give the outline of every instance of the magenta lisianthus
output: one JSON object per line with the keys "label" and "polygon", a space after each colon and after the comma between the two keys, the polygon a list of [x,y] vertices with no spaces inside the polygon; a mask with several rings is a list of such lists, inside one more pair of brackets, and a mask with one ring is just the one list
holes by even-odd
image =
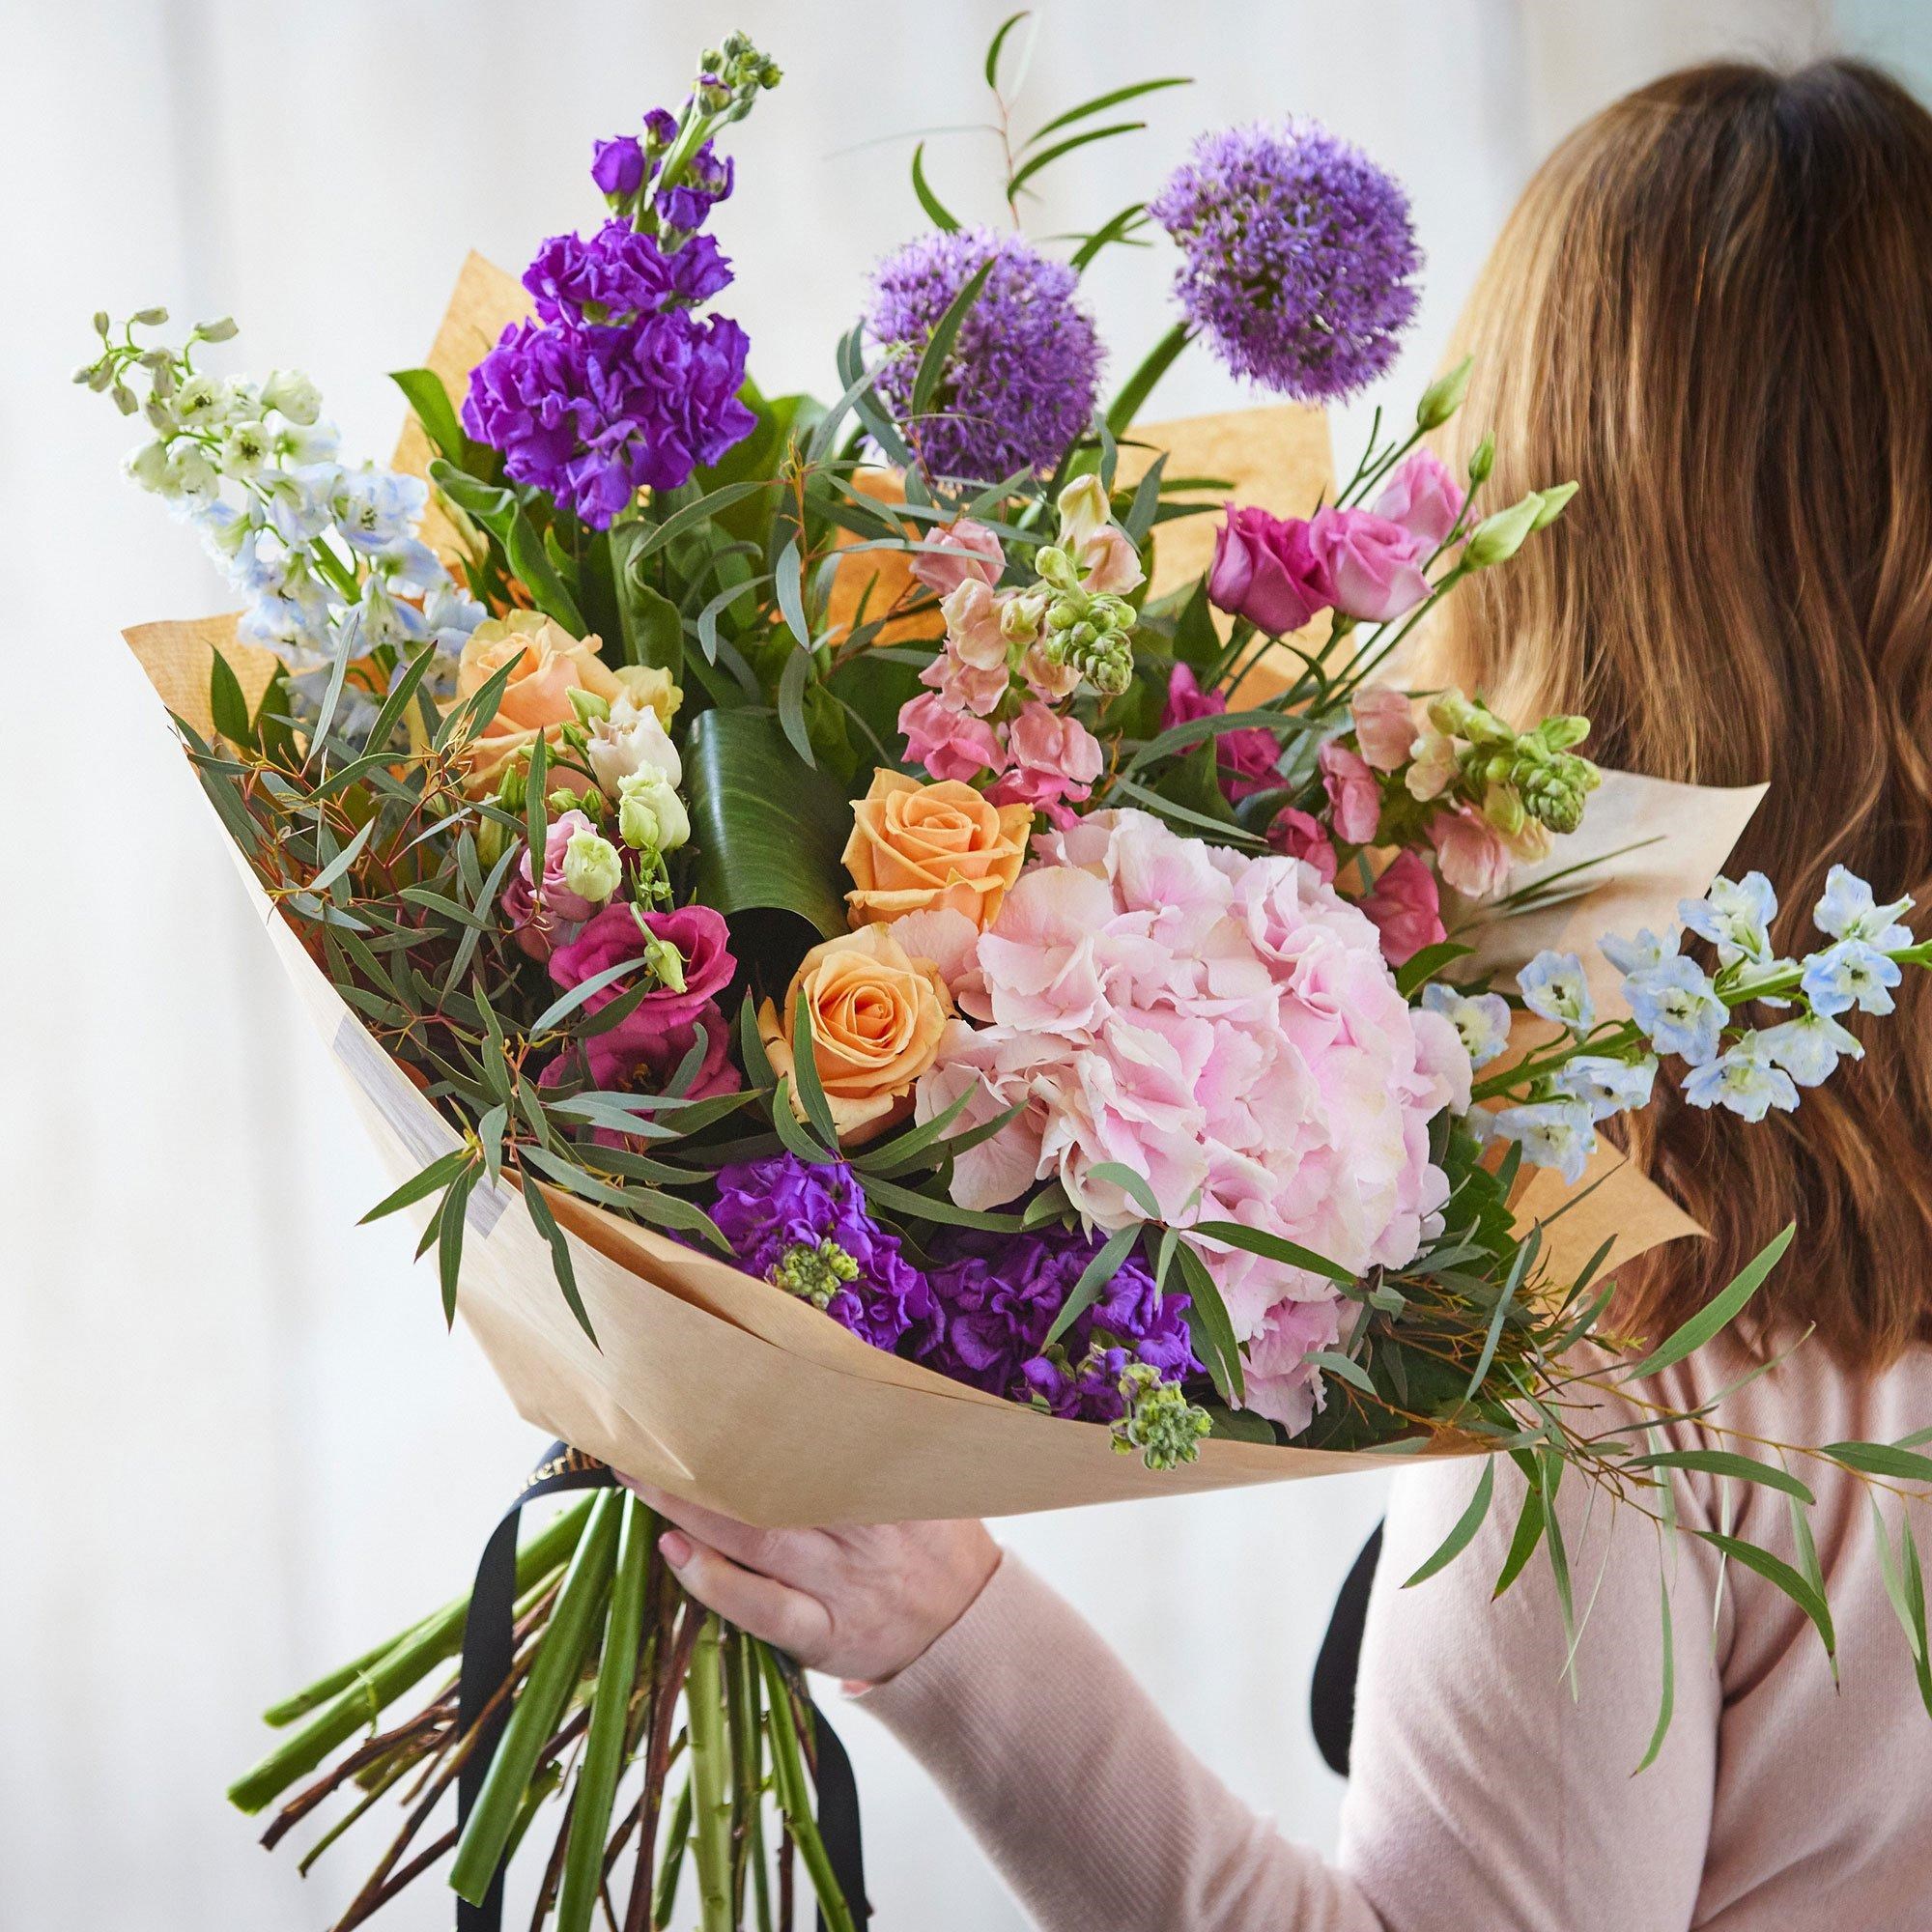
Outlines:
{"label": "magenta lisianthus", "polygon": [[1378,930],[1383,954],[1391,966],[1399,967],[1427,946],[1438,944],[1446,937],[1436,881],[1425,861],[1416,852],[1405,850],[1382,871],[1368,894],[1360,900],[1361,909]]}
{"label": "magenta lisianthus", "polygon": [[1338,860],[1332,844],[1317,819],[1307,811],[1285,806],[1276,815],[1269,828],[1266,840],[1272,849],[1286,856],[1299,860],[1311,867],[1323,885],[1332,885],[1338,870]]}
{"label": "magenta lisianthus", "polygon": [[1376,515],[1401,525],[1430,554],[1447,540],[1465,505],[1466,492],[1439,458],[1428,449],[1417,449],[1393,470],[1372,507]]}
{"label": "magenta lisianthus", "polygon": [[[552,979],[561,989],[569,990],[630,959],[643,957],[647,943],[655,939],[675,948],[681,962],[682,988],[657,983],[621,1022],[591,1039],[602,1042],[599,1051],[660,1062],[671,1053],[671,1040],[681,1036],[688,1050],[693,1020],[727,986],[737,970],[724,919],[713,908],[693,904],[668,911],[638,912],[630,904],[614,904],[594,915],[573,941],[556,949],[548,962]],[[594,1013],[631,989],[631,975],[622,975],[583,999],[583,1011]]]}
{"label": "magenta lisianthus", "polygon": [[1332,582],[1310,543],[1310,526],[1305,520],[1277,518],[1258,506],[1229,504],[1226,508],[1208,580],[1208,598],[1217,609],[1254,623],[1258,629],[1275,637],[1298,629],[1336,602]]}
{"label": "magenta lisianthus", "polygon": [[1358,753],[1332,739],[1323,743],[1317,757],[1329,804],[1334,834],[1348,844],[1362,845],[1374,843],[1381,810],[1381,788],[1375,772]]}
{"label": "magenta lisianthus", "polygon": [[[1217,775],[1222,791],[1236,802],[1276,784],[1280,747],[1273,732],[1259,726],[1222,733],[1216,739]],[[1201,718],[1225,714],[1228,702],[1224,694],[1203,692],[1191,667],[1179,663],[1172,673],[1161,723],[1162,730]]]}
{"label": "magenta lisianthus", "polygon": [[1364,509],[1328,507],[1319,511],[1310,524],[1309,543],[1332,588],[1334,606],[1345,614],[1371,623],[1385,623],[1407,612],[1428,598],[1429,586],[1422,569],[1423,553],[1415,537],[1402,525]]}

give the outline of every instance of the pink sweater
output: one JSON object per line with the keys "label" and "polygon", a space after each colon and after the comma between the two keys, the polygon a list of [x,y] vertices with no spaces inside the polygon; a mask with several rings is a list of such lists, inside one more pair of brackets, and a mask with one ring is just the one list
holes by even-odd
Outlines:
{"label": "pink sweater", "polygon": [[[1881,1576],[1866,1490],[1843,1474],[1810,1462],[1797,1465],[1820,1497],[1811,1520],[1837,1627],[1840,1687],[1804,1615],[1779,1593],[1688,1535],[1670,1549],[1676,1664],[1675,1721],[1658,1763],[1634,1778],[1657,1715],[1662,1637],[1657,1530],[1636,1512],[1563,1492],[1578,1611],[1590,1606],[1577,1660],[1578,1697],[1562,1681],[1566,1643],[1543,1554],[1498,1604],[1490,1600],[1522,1489],[1506,1463],[1485,1530],[1449,1569],[1411,1592],[1399,1587],[1459,1517],[1476,1481],[1473,1463],[1415,1468],[1398,1477],[1367,1630],[1340,1859],[1332,1864],[1254,1815],[1181,1744],[1139,1687],[1076,1612],[1009,1553],[970,1611],[907,1670],[862,1699],[930,1770],[1044,1932],[1921,1932],[1932,1923],[1932,1731]],[[1896,1438],[1932,1422],[1932,1351],[1919,1350],[1875,1383],[1850,1380],[1809,1347],[1724,1405],[1729,1427],[1795,1443]],[[1678,1487],[1684,1523],[1719,1529],[1724,1509],[1755,1540],[1791,1554],[1785,1499],[1773,1491],[1692,1476]],[[1918,1509],[1918,1539],[1932,1565],[1932,1540]],[[1899,1499],[1882,1497],[1895,1539]]]}

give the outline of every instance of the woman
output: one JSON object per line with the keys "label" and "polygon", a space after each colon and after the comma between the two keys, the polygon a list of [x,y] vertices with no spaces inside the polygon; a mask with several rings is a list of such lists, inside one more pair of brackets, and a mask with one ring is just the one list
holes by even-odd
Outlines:
{"label": "woman", "polygon": [[[1817,1465],[1816,1544],[1836,1616],[1840,1687],[1795,1606],[1689,1536],[1671,1548],[1676,1719],[1657,1763],[1638,1777],[1660,1685],[1659,1543],[1637,1515],[1565,1497],[1577,1594],[1592,1604],[1573,1701],[1554,1590],[1540,1563],[1497,1605],[1489,1601],[1514,1514],[1508,1467],[1479,1544],[1424,1589],[1399,1588],[1461,1513],[1474,1478],[1456,1464],[1399,1477],[1366,1637],[1343,1849],[1333,1867],[1251,1816],[1181,1746],[1100,1640],[977,1523],[761,1534],[654,1495],[680,1527],[663,1545],[696,1595],[814,1664],[872,1685],[865,1699],[932,1771],[1045,1928],[1350,1929],[1908,1927],[1932,1922],[1932,1732],[1882,1582],[1866,1492]],[[1932,901],[1932,121],[1887,77],[1836,61],[1783,77],[1754,67],[1711,67],[1668,78],[1615,105],[1573,136],[1537,175],[1502,237],[1464,319],[1477,380],[1461,422],[1496,434],[1495,502],[1553,474],[1579,479],[1578,506],[1505,570],[1475,579],[1425,678],[1480,686],[1507,716],[1587,712],[1604,762],[1700,784],[1774,783],[1737,863],[1764,868],[1784,894],[1786,946],[1802,932],[1831,862]],[[1816,1331],[1796,1356],[1726,1401],[1721,1419],[1745,1434],[1800,1444],[1900,1436],[1932,1421],[1932,1001],[1916,979],[1861,1066],[1808,1096],[1799,1125],[1667,1107],[1632,1150],[1713,1232],[1623,1281],[1620,1332],[1672,1327],[1795,1212],[1802,1245],[1764,1295],[1763,1352]],[[1696,1477],[1681,1486],[1683,1521],[1789,1543],[1781,1497]]]}

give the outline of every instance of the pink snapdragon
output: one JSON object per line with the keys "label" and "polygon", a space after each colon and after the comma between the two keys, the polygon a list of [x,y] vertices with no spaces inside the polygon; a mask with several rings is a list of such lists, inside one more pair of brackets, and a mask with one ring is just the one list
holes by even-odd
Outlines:
{"label": "pink snapdragon", "polygon": [[1443,881],[1473,899],[1491,897],[1504,890],[1512,867],[1513,857],[1506,839],[1474,809],[1464,804],[1450,811],[1439,812],[1430,822],[1428,833]]}
{"label": "pink snapdragon", "polygon": [[[1036,840],[1037,862],[1016,883],[953,988],[960,1009],[917,1094],[921,1121],[965,1096],[962,1126],[989,1122],[1017,1102],[1017,1118],[955,1163],[952,1197],[966,1208],[997,1208],[1044,1179],[1057,1179],[1090,1226],[1122,1228],[1144,1211],[1105,1168],[1118,1163],[1143,1179],[1172,1226],[1228,1219],[1296,1241],[1357,1271],[1410,1260],[1435,1224],[1448,1184],[1429,1158],[1428,1122],[1469,1080],[1453,1028],[1423,1027],[1395,988],[1371,922],[1287,856],[1249,857],[1184,838],[1149,814],[1128,810],[1094,813]],[[1323,1278],[1201,1236],[1199,1244],[1239,1337],[1264,1346],[1256,1406],[1286,1419],[1314,1401],[1316,1380],[1300,1358],[1327,1329],[1337,1291]]]}
{"label": "pink snapdragon", "polygon": [[1008,728],[1005,754],[1009,762],[1003,774],[988,790],[987,797],[995,804],[1027,804],[1055,816],[1062,816],[1065,803],[1085,801],[1104,766],[1104,754],[1098,740],[1074,718],[1054,713],[1048,706],[1036,700],[1025,703]]}
{"label": "pink snapdragon", "polygon": [[1359,750],[1364,760],[1378,772],[1394,772],[1407,762],[1417,735],[1410,703],[1406,694],[1388,686],[1366,686],[1355,694],[1350,706]]}
{"label": "pink snapdragon", "polygon": [[1317,757],[1331,810],[1331,818],[1335,835],[1349,844],[1363,845],[1374,842],[1381,811],[1381,788],[1376,773],[1360,754],[1332,739],[1323,743]]}
{"label": "pink snapdragon", "polygon": [[973,781],[987,772],[1004,771],[1008,753],[993,726],[969,711],[949,704],[941,694],[925,693],[908,701],[901,709],[896,724],[906,739],[908,760],[923,765],[935,780]]}
{"label": "pink snapdragon", "polygon": [[922,539],[925,548],[911,554],[910,570],[915,579],[944,600],[969,580],[989,587],[997,584],[1006,565],[1003,543],[995,532],[971,518],[961,518],[951,524],[932,530]]}

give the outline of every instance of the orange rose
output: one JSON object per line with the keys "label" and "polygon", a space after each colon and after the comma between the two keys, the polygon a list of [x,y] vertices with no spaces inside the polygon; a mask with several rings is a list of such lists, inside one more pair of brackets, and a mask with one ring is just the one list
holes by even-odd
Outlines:
{"label": "orange rose", "polygon": [[553,620],[535,611],[516,611],[507,617],[479,623],[465,643],[459,662],[456,690],[459,702],[481,689],[507,660],[515,664],[495,716],[471,742],[464,787],[474,797],[496,788],[506,761],[526,750],[542,734],[554,746],[563,727],[578,721],[569,694],[580,689],[611,702],[623,696],[625,686],[599,659],[599,639],[575,639]]}
{"label": "orange rose", "polygon": [[956,781],[926,783],[889,770],[876,771],[868,794],[854,806],[855,825],[841,858],[856,886],[847,895],[852,925],[890,922],[909,913],[946,908],[958,911],[981,928],[991,922],[1021,868],[1033,815],[1028,805],[994,806],[969,784]]}
{"label": "orange rose", "polygon": [[[882,925],[868,925],[814,947],[804,958],[786,993],[782,1027],[770,1000],[758,1011],[759,1032],[775,1072],[791,1075],[801,1002],[810,1017],[816,1067],[841,1146],[867,1141],[911,1114],[913,1083],[934,1061],[943,1028],[953,1009],[944,984],[930,961],[912,958]],[[794,1110],[804,1117],[794,1093]]]}

